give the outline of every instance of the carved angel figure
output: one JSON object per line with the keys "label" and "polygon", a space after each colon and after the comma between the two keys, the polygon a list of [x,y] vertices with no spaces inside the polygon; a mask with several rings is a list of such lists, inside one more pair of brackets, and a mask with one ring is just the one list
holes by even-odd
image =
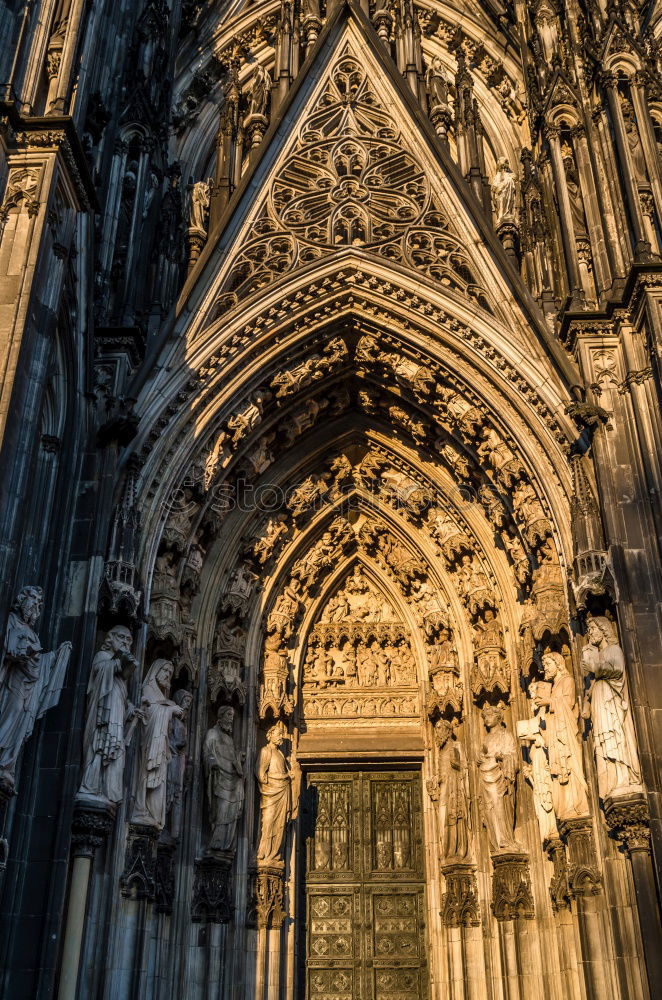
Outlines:
{"label": "carved angel figure", "polygon": [[28,586],[19,592],[9,614],[0,668],[0,786],[10,794],[14,791],[16,762],[23,746],[31,735],[36,721],[58,703],[71,650],[71,643],[65,642],[52,652],[43,651],[35,627],[43,607],[43,593],[40,587]]}
{"label": "carved angel figure", "polygon": [[109,631],[93,660],[87,688],[87,711],[83,740],[83,775],[78,795],[116,804],[123,799],[123,781],[126,747],[129,743],[139,714],[128,699],[127,684],[138,665],[131,653],[132,635],[128,627],[117,625]]}
{"label": "carved angel figure", "polygon": [[235,746],[233,734],[234,710],[226,705],[219,709],[216,723],[206,733],[203,745],[203,757],[206,779],[207,796],[212,830],[209,851],[233,851],[236,845],[237,825],[243,809],[245,784],[244,777],[243,754],[238,753]]}
{"label": "carved angel figure", "polygon": [[618,642],[615,625],[604,616],[589,618],[587,625],[588,643],[582,652],[582,669],[590,679],[582,714],[592,721],[599,794],[603,798],[641,789],[641,775],[629,697],[624,653]]}

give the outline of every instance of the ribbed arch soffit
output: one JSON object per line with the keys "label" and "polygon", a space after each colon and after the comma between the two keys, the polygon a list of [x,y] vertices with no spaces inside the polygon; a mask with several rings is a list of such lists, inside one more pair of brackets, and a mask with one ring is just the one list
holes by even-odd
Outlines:
{"label": "ribbed arch soffit", "polygon": [[[271,35],[280,11],[280,0],[253,5],[239,4],[210,9],[201,17],[194,34],[184,41],[177,64],[173,90],[173,105],[184,107],[197,74],[208,74],[208,92],[199,102],[188,123],[180,127],[173,142],[172,155],[181,163],[183,176],[197,179],[212,175],[215,139],[228,62],[235,51],[245,54],[238,79],[243,89],[250,81],[257,63],[273,72],[274,54]],[[472,64],[476,97],[479,103],[486,138],[488,161],[504,155],[516,163],[522,146],[529,144],[528,122],[523,101],[525,91],[521,65],[514,57],[514,46],[478,4],[440,3],[435,1],[416,4],[421,21],[423,54],[428,62],[435,56],[440,57],[446,77],[452,82],[456,71],[456,62],[448,47],[459,23],[462,28],[469,54],[479,54]],[[508,84],[503,83],[501,91],[493,84],[495,79],[503,80],[502,69]],[[487,162],[492,173],[493,162]]]}
{"label": "ribbed arch soffit", "polygon": [[[147,512],[148,536],[153,533],[167,497],[196,463],[205,465],[225,424],[245,411],[252,394],[260,390],[273,396],[265,413],[249,431],[231,460],[235,466],[260,436],[271,431],[295,412],[310,394],[328,392],[328,378],[360,376],[395,389],[408,408],[435,422],[448,408],[442,397],[451,390],[488,416],[486,423],[498,432],[520,458],[529,475],[540,484],[555,508],[570,489],[567,453],[576,432],[563,411],[569,394],[548,360],[517,349],[506,331],[493,321],[468,315],[454,304],[452,313],[408,290],[402,291],[393,285],[393,274],[384,268],[379,280],[366,273],[365,260],[360,267],[341,269],[331,280],[319,275],[315,282],[251,307],[221,326],[182,363],[175,348],[161,361],[161,369],[145,387],[138,403],[142,429],[134,447],[143,461],[144,507]],[[327,372],[324,360],[310,384],[296,385],[300,365],[310,363],[339,336],[345,344],[343,361]],[[433,385],[420,399],[404,375],[397,375],[398,356],[404,364],[419,365],[428,371]],[[374,337],[392,361],[356,361],[356,347],[362,337]],[[458,421],[452,416],[447,431],[475,462],[480,438],[469,436],[465,443]],[[292,392],[277,398],[274,380],[291,377],[295,380]]]}

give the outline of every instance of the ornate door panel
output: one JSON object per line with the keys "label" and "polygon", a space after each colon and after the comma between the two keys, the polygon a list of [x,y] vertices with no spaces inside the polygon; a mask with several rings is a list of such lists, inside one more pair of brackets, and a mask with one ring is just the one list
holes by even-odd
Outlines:
{"label": "ornate door panel", "polygon": [[322,773],[308,776],[304,808],[309,821],[306,840],[306,1000],[425,1000],[428,996],[424,927],[424,879],[420,803],[420,775],[416,772],[365,772],[359,773]]}

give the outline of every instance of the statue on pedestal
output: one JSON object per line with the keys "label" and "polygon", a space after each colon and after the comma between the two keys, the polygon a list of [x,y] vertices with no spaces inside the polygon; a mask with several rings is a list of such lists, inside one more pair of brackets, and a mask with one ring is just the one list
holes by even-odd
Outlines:
{"label": "statue on pedestal", "polygon": [[128,700],[127,683],[138,665],[131,653],[132,633],[126,626],[118,625],[110,630],[93,660],[87,688],[87,712],[83,740],[83,774],[78,794],[79,799],[95,799],[115,805],[123,799],[123,781],[126,750],[140,713]]}
{"label": "statue on pedestal", "polygon": [[43,652],[35,627],[43,607],[43,593],[40,587],[28,586],[19,592],[9,614],[0,667],[0,794],[8,797],[14,794],[16,762],[23,746],[32,734],[35,722],[58,703],[71,650],[71,642],[62,643],[56,651]]}
{"label": "statue on pedestal", "polygon": [[256,854],[258,866],[281,865],[283,861],[283,850],[286,825],[289,819],[294,818],[292,804],[292,785],[293,775],[281,750],[285,734],[282,723],[277,723],[267,731],[267,744],[260,752],[256,772],[260,794],[260,836]]}
{"label": "statue on pedestal", "polygon": [[503,722],[503,708],[486,704],[481,713],[485,729],[485,737],[476,760],[479,772],[483,821],[487,829],[491,851],[496,852],[521,852],[521,847],[514,839],[516,775],[519,767],[515,742]]}
{"label": "statue on pedestal", "polygon": [[172,718],[183,718],[184,709],[169,698],[174,665],[169,660],[158,658],[150,668],[141,688],[141,706],[143,718],[139,752],[136,762],[135,799],[131,820],[136,825],[152,827],[159,831],[164,828],[166,816],[166,801],[168,766],[171,758],[170,727]]}
{"label": "statue on pedestal", "polygon": [[428,790],[433,801],[438,802],[438,838],[441,860],[445,863],[452,861],[465,861],[469,854],[469,839],[470,817],[467,765],[463,749],[455,734],[454,725],[442,717],[435,725],[435,738],[438,746],[437,773],[435,778],[428,782]]}
{"label": "statue on pedestal", "polygon": [[584,672],[590,679],[582,715],[592,721],[599,794],[603,800],[610,796],[641,791],[641,776],[628,690],[624,653],[618,642],[615,625],[604,616],[588,619],[587,628],[588,645],[582,651],[582,664]]}
{"label": "statue on pedestal", "polygon": [[167,829],[172,838],[177,839],[181,835],[184,787],[186,770],[188,737],[188,715],[193,699],[192,693],[184,688],[175,692],[173,700],[182,710],[182,716],[172,715],[169,734],[170,758],[167,775],[166,811]]}
{"label": "statue on pedestal", "polygon": [[491,187],[495,226],[505,221],[515,221],[516,203],[516,183],[507,158],[502,157],[498,159],[496,172],[491,183]]}
{"label": "statue on pedestal", "polygon": [[233,736],[234,709],[228,705],[219,708],[216,724],[209,729],[203,742],[203,758],[207,783],[207,794],[212,831],[209,847],[209,851],[231,851],[235,849],[238,822],[242,812],[244,800],[244,777],[243,754],[237,753]]}

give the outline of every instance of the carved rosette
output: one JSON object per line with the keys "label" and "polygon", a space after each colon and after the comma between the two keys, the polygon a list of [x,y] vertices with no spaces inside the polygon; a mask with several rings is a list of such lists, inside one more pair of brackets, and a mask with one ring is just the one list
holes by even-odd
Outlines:
{"label": "carved rosette", "polygon": [[110,805],[89,803],[89,805],[75,805],[72,823],[72,855],[92,858],[97,850],[103,846],[113,827],[115,815],[115,808]]}
{"label": "carved rosette", "polygon": [[559,825],[561,834],[567,846],[568,856],[568,866],[567,870],[568,892],[571,899],[599,894],[602,890],[601,874],[598,866],[593,837],[592,825],[590,820],[582,818],[562,821]]}
{"label": "carved rosette", "polygon": [[448,927],[478,926],[480,922],[480,913],[475,870],[473,866],[464,864],[454,864],[441,867],[445,882],[445,890],[442,896],[440,913],[444,925]]}
{"label": "carved rosette", "polygon": [[156,887],[157,842],[159,835],[159,831],[153,827],[136,824],[129,824],[129,831],[127,841],[124,870],[120,878],[120,891],[123,896],[139,900],[143,899],[152,901],[155,897]]}
{"label": "carved rosette", "polygon": [[191,919],[195,922],[229,923],[233,914],[233,906],[231,898],[231,869],[234,856],[230,853],[220,853],[213,855],[207,855],[195,861],[195,875],[191,908]]}
{"label": "carved rosette", "polygon": [[614,797],[608,797],[604,804],[606,822],[611,834],[629,855],[635,851],[650,851],[650,820],[648,808],[645,796],[641,792],[636,794]]}
{"label": "carved rosette", "polygon": [[528,855],[521,853],[492,854],[493,872],[493,879],[491,908],[496,920],[505,921],[518,918],[533,919],[535,915],[534,903],[532,894]]}
{"label": "carved rosette", "polygon": [[261,929],[281,927],[286,916],[285,899],[284,866],[259,866],[255,874],[255,910],[257,927]]}
{"label": "carved rosette", "polygon": [[570,907],[570,895],[568,883],[568,866],[565,846],[560,839],[555,837],[544,841],[544,847],[553,865],[553,874],[550,882],[549,891],[554,913]]}

